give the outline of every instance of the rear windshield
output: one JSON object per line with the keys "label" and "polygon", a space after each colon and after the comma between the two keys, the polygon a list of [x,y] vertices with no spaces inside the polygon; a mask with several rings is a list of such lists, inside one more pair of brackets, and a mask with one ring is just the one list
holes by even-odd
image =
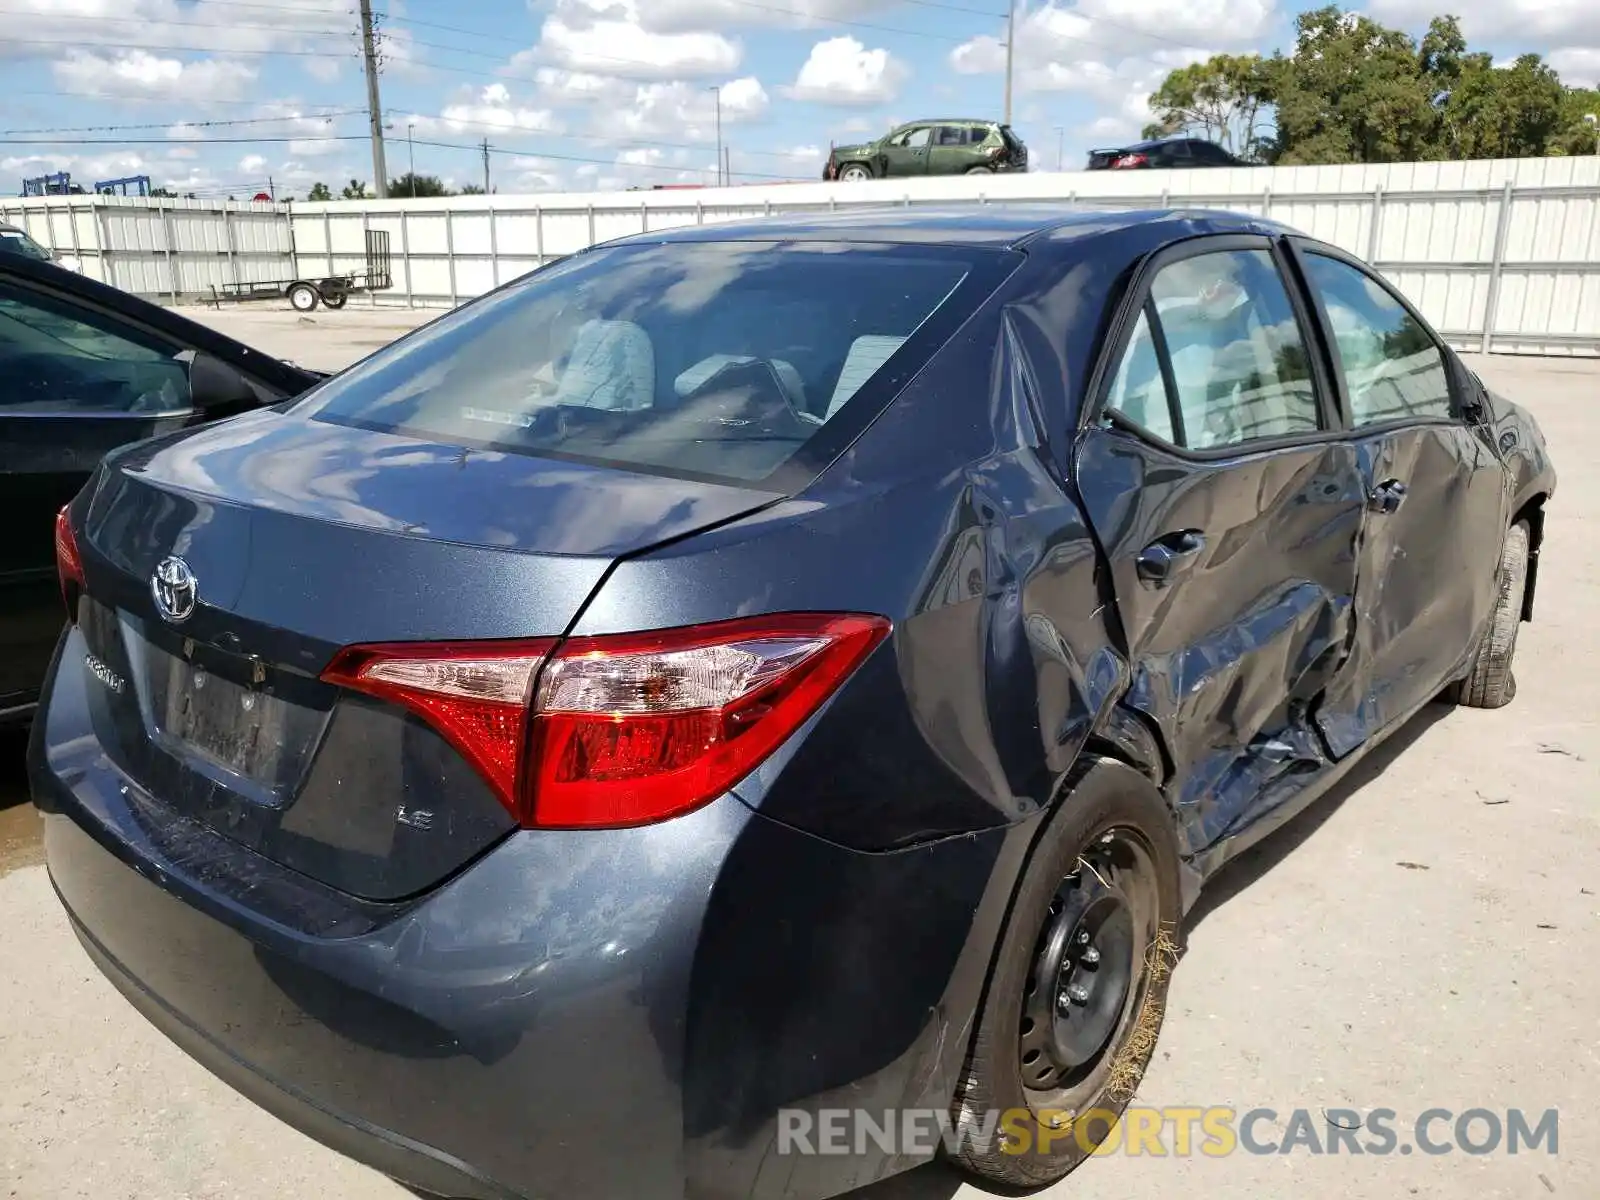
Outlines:
{"label": "rear windshield", "polygon": [[8,253],[41,261],[52,261],[51,253],[34,241],[21,229],[10,227],[0,227],[0,254]]}
{"label": "rear windshield", "polygon": [[294,410],[312,418],[464,445],[567,458],[648,471],[794,490],[840,452],[997,284],[1012,256],[966,248],[727,241],[618,246],[582,253],[491,294],[420,330],[316,389]]}

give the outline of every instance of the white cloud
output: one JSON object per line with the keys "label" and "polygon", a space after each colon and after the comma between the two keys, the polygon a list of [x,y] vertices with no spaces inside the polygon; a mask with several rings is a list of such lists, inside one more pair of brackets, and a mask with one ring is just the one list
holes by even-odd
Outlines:
{"label": "white cloud", "polygon": [[738,42],[711,31],[658,32],[645,28],[640,15],[651,0],[558,0],[555,10],[543,22],[538,44],[530,51],[522,51],[510,61],[514,69],[540,63],[587,73],[650,79],[678,79],[720,74],[734,70],[742,59],[742,47]]}
{"label": "white cloud", "polygon": [[258,154],[250,154],[242,158],[238,164],[241,171],[250,174],[259,173],[265,171],[268,165],[266,158]]}
{"label": "white cloud", "polygon": [[74,48],[63,60],[51,64],[55,77],[68,90],[94,96],[170,100],[182,100],[190,104],[245,99],[257,77],[257,68],[235,61],[216,59],[186,61],[171,57],[159,57],[145,50],[130,50],[110,57]]}
{"label": "white cloud", "polygon": [[175,0],[13,0],[5,12],[5,37],[0,39],[0,57],[38,57],[37,42],[56,42],[81,48],[126,49],[138,44],[223,54],[231,50],[297,48],[329,53],[331,60],[344,56],[346,50],[333,44],[338,36],[355,28],[348,0],[302,0],[281,9],[264,4],[251,7],[246,18],[233,4],[182,4]]}
{"label": "white cloud", "polygon": [[[711,143],[715,137],[717,99],[706,85],[678,82],[638,85],[631,103],[598,113],[594,132],[624,140],[631,138]],[[721,118],[724,128],[757,119],[767,111],[770,97],[755,77],[743,77],[721,85]]]}
{"label": "white cloud", "polygon": [[802,145],[790,148],[783,152],[787,158],[798,164],[812,164],[821,162],[825,152],[817,145]]}
{"label": "white cloud", "polygon": [[465,132],[480,133],[499,131],[515,133],[558,133],[564,127],[551,109],[529,107],[515,101],[508,87],[501,82],[483,87],[474,99],[447,105],[437,117],[417,114],[396,122],[397,126],[414,125],[416,131],[428,134],[442,132],[461,133]]}
{"label": "white cloud", "polygon": [[[739,0],[651,0],[640,7],[641,22],[648,29],[665,32],[711,28],[740,24],[798,28],[813,27],[836,19],[854,19],[894,7],[897,0],[787,0],[785,4],[760,5]],[[597,10],[607,7],[607,0],[597,0],[589,6]]]}
{"label": "white cloud", "polygon": [[1567,84],[1592,88],[1600,87],[1600,48],[1563,48],[1549,54],[1549,63]]}
{"label": "white cloud", "polygon": [[818,42],[812,48],[793,85],[786,89],[786,94],[794,99],[827,104],[850,105],[874,104],[894,100],[910,70],[886,49],[869,49],[853,37],[843,36]]}
{"label": "white cloud", "polygon": [[[1576,46],[1600,46],[1600,5],[1593,0],[1457,0],[1447,9],[1460,18],[1462,30],[1469,43],[1505,38],[1523,45]],[[1373,18],[1420,32],[1441,9],[1426,0],[1369,0],[1368,11]]]}

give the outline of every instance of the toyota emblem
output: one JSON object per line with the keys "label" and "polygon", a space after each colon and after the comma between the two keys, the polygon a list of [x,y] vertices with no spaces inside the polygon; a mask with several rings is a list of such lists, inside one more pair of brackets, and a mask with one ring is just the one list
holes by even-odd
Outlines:
{"label": "toyota emblem", "polygon": [[179,557],[171,556],[162,560],[157,566],[151,578],[152,593],[159,612],[169,622],[180,623],[189,618],[195,607],[197,599],[197,580],[187,563]]}

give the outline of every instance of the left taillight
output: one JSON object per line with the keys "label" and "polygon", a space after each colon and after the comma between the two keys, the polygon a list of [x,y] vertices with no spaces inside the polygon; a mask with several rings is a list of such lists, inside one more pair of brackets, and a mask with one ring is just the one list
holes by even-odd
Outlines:
{"label": "left taillight", "polygon": [[78,594],[86,588],[82,560],[72,528],[68,507],[64,506],[56,516],[54,538],[57,572],[63,602],[66,608],[69,621],[75,620]]}
{"label": "left taillight", "polygon": [[342,650],[324,674],[325,680],[399,704],[428,722],[483,774],[507,809],[525,827],[594,828],[646,824],[686,813],[715,798],[750,773],[818,710],[890,631],[888,620],[868,615],[791,613],[639,634],[522,642],[360,646]]}
{"label": "left taillight", "polygon": [[1143,167],[1148,165],[1148,156],[1142,153],[1129,153],[1116,158],[1112,164],[1112,169],[1127,169]]}

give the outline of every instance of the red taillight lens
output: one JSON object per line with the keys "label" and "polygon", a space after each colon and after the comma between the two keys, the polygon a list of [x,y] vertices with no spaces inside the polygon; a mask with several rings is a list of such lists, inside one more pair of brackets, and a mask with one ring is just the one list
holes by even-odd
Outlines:
{"label": "red taillight lens", "polygon": [[1134,153],[1121,156],[1114,161],[1112,165],[1113,169],[1124,169],[1141,167],[1147,165],[1148,159],[1146,155],[1141,153]]}
{"label": "red taillight lens", "polygon": [[77,595],[85,588],[85,578],[81,557],[71,525],[68,508],[64,506],[58,513],[55,520],[54,539],[58,578],[63,602],[66,607],[69,621],[75,620]]}
{"label": "red taillight lens", "polygon": [[[747,775],[815,713],[890,630],[884,618],[844,614],[786,614],[641,634],[570,639],[551,652],[551,642],[355,647],[341,653],[324,678],[399,703],[429,721],[481,771],[519,822],[530,827],[614,827],[648,823],[679,815],[708,802]],[[537,692],[529,703],[528,688],[537,674]]]}
{"label": "red taillight lens", "polygon": [[537,670],[554,645],[554,640],[374,645],[349,647],[338,654],[322,676],[327,681],[398,704],[426,720],[481,772],[508,808],[513,805],[522,750],[525,743],[529,693]]}

